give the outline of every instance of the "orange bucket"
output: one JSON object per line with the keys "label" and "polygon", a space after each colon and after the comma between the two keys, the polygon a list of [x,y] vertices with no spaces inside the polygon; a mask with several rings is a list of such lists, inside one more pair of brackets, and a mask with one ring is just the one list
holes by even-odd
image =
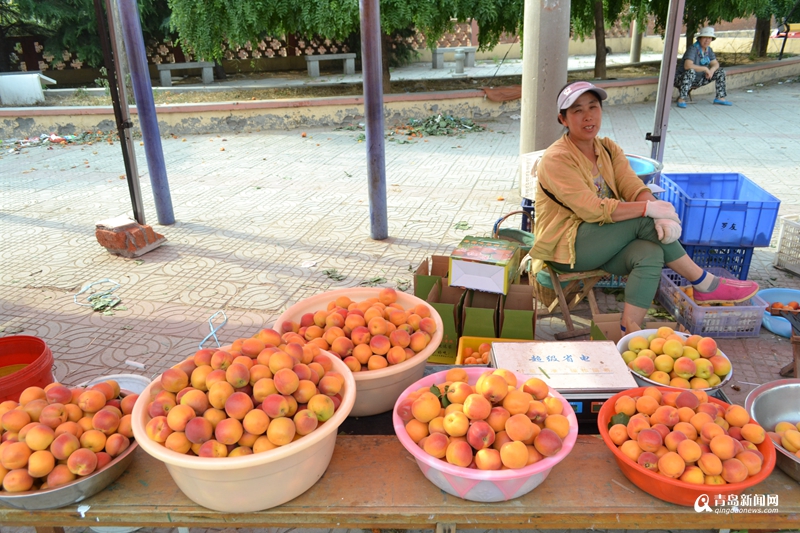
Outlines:
{"label": "orange bucket", "polygon": [[53,364],[53,358],[52,353],[45,341],[37,337],[20,335],[0,338],[0,401],[11,400],[18,401],[21,393],[27,388],[33,386],[44,387],[53,382],[52,368]]}

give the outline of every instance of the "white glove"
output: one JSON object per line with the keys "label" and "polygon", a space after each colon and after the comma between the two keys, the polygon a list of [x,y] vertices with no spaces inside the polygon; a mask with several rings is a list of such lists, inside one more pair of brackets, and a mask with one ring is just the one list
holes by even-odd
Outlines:
{"label": "white glove", "polygon": [[680,224],[680,220],[677,215],[674,206],[668,202],[660,200],[654,201],[647,201],[645,212],[645,216],[655,219],[669,219],[674,221]]}
{"label": "white glove", "polygon": [[669,244],[679,239],[682,231],[680,224],[670,219],[656,219],[654,222],[659,240],[664,244]]}

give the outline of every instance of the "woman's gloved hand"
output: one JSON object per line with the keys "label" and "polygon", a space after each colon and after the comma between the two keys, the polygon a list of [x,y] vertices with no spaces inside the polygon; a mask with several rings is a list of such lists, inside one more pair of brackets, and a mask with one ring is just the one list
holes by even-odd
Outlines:
{"label": "woman's gloved hand", "polygon": [[656,219],[654,222],[655,227],[659,240],[664,244],[669,244],[679,239],[681,235],[682,229],[679,223],[669,219]]}
{"label": "woman's gloved hand", "polygon": [[679,224],[680,224],[680,220],[677,215],[674,207],[671,203],[661,200],[657,200],[655,201],[647,201],[645,212],[645,216],[658,220],[659,219],[667,219],[672,220]]}

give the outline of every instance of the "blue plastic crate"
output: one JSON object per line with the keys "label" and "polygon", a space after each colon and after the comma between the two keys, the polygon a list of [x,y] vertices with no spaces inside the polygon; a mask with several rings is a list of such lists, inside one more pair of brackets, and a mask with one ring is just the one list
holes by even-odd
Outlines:
{"label": "blue plastic crate", "polygon": [[697,265],[705,269],[718,267],[724,269],[733,276],[741,280],[747,279],[754,248],[750,247],[699,246],[683,244],[684,249]]}
{"label": "blue plastic crate", "polygon": [[[762,326],[761,318],[767,303],[757,295],[746,301],[730,306],[711,306],[707,304],[698,304],[683,291],[690,286],[690,282],[672,270],[665,268],[662,272],[657,298],[660,304],[675,318],[677,322],[693,334],[718,338],[758,337]],[[711,273],[719,277],[730,278],[731,274],[720,268],[710,268]]]}
{"label": "blue plastic crate", "polygon": [[[530,199],[523,198],[521,204],[522,210],[528,213],[533,217],[534,215],[534,201]],[[527,232],[531,232],[530,223],[530,219],[526,216],[522,216],[521,229]]]}
{"label": "blue plastic crate", "polygon": [[661,199],[672,202],[682,222],[682,233],[681,242],[691,245],[721,245],[746,247],[769,246],[781,201],[740,173],[662,173],[660,185],[666,190],[661,195]]}

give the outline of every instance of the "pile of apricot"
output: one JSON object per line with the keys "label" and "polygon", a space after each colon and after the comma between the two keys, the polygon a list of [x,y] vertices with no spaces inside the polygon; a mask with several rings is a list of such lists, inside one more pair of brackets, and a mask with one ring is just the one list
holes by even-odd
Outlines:
{"label": "pile of apricot", "polygon": [[53,488],[61,486],[105,468],[116,457],[123,453],[130,445],[132,437],[131,413],[138,394],[129,394],[122,397],[118,383],[111,379],[86,388],[80,387],[69,388],[59,383],[52,383],[43,388],[36,386],[25,388],[17,401],[9,400],[0,403],[0,482],[3,490],[11,493]]}
{"label": "pile of apricot", "polygon": [[752,420],[744,407],[709,402],[706,393],[700,390],[682,391],[662,391],[655,387],[647,387],[640,396],[623,395],[615,401],[613,418],[608,431],[611,440],[628,459],[641,467],[663,476],[694,484],[720,485],[742,482],[762,469],[763,456],[756,446],[766,440],[766,431]]}
{"label": "pile of apricot", "polygon": [[346,296],[341,296],[329,302],[326,308],[303,314],[298,322],[288,320],[276,325],[284,341],[303,344],[310,343],[339,356],[351,371],[376,370],[401,363],[421,352],[427,347],[438,327],[428,306],[421,303],[407,309],[397,302],[397,290],[390,288],[384,288],[379,291],[378,296],[357,302]]}
{"label": "pile of apricot", "polygon": [[456,466],[484,470],[519,469],[559,453],[570,430],[570,421],[564,414],[562,400],[550,395],[549,385],[536,377],[519,384],[514,373],[504,369],[490,369],[483,373],[473,385],[469,385],[467,372],[462,368],[454,368],[447,371],[444,381],[429,387],[422,387],[400,400],[395,410],[404,423],[407,434],[425,453]]}
{"label": "pile of apricot", "polygon": [[[314,431],[333,416],[343,398],[345,378],[334,370],[330,354],[325,354],[315,345],[281,344],[275,330],[261,330],[254,338],[237,340],[229,350],[200,349],[192,356],[164,372],[157,383],[151,386],[148,397],[143,397],[149,417],[144,429],[148,438],[177,453],[202,457],[235,457],[265,452],[290,443]],[[264,339],[278,344],[265,346]]]}
{"label": "pile of apricot", "polygon": [[462,358],[463,356],[462,364],[469,365],[473,365],[488,364],[491,350],[491,343],[481,343],[477,349],[469,347],[464,347]]}

